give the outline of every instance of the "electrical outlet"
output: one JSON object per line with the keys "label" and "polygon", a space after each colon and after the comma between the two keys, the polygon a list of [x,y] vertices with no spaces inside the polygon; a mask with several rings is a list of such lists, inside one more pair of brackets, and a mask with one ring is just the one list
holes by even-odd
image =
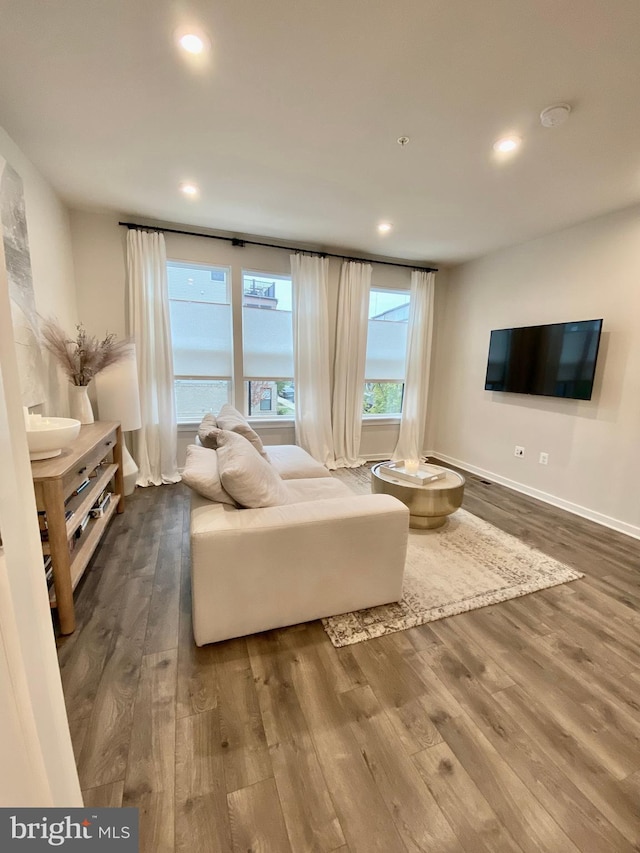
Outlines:
{"label": "electrical outlet", "polygon": [[522,458],[523,457],[524,457],[525,452],[525,448],[521,446],[515,446],[514,456]]}
{"label": "electrical outlet", "polygon": [[548,463],[549,458],[549,454],[546,452],[540,452],[539,459],[539,463],[543,465],[547,465]]}

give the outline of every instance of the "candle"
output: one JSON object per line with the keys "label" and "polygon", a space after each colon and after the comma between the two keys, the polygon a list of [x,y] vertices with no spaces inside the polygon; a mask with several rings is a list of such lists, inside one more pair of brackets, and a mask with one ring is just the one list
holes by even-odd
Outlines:
{"label": "candle", "polygon": [[412,474],[416,474],[419,469],[419,459],[409,459],[404,461],[404,465],[406,472]]}

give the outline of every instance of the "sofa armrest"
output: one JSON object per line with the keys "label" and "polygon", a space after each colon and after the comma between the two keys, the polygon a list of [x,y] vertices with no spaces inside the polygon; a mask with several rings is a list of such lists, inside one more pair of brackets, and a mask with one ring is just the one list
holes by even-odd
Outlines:
{"label": "sofa armrest", "polygon": [[408,534],[409,511],[401,502],[388,495],[355,495],[266,508],[239,510],[194,499],[191,520],[191,550],[194,632],[198,645],[274,627],[399,600],[401,595]]}

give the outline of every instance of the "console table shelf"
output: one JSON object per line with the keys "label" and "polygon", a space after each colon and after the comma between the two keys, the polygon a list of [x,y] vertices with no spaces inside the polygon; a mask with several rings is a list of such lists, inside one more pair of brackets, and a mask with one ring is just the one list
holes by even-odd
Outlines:
{"label": "console table shelf", "polygon": [[[49,542],[43,542],[43,553],[52,555],[53,585],[50,595],[51,606],[57,608],[62,635],[72,633],[75,628],[73,592],[115,512],[121,513],[124,509],[122,463],[122,436],[120,425],[114,422],[98,422],[82,426],[77,440],[59,456],[31,463],[38,512],[45,512]],[[92,519],[83,527],[84,522],[101,494],[112,481],[115,488],[102,517]],[[78,489],[88,478],[91,482],[77,493]],[[68,518],[64,515],[69,509],[73,514]]]}
{"label": "console table shelf", "polygon": [[[82,577],[87,565],[120,501],[120,496],[114,494],[103,517],[90,521],[86,532],[77,546],[72,555],[70,563],[70,573],[72,590],[73,591]],[[50,607],[58,607],[55,593],[55,587],[50,590]]]}

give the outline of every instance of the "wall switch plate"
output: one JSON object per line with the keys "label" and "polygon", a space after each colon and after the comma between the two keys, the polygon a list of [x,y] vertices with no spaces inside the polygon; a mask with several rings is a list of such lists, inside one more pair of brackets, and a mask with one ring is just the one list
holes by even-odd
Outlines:
{"label": "wall switch plate", "polygon": [[549,454],[545,452],[540,452],[539,459],[539,463],[543,465],[547,465],[548,463],[549,458]]}
{"label": "wall switch plate", "polygon": [[524,447],[520,446],[515,446],[514,456],[519,457],[524,457],[525,449]]}

